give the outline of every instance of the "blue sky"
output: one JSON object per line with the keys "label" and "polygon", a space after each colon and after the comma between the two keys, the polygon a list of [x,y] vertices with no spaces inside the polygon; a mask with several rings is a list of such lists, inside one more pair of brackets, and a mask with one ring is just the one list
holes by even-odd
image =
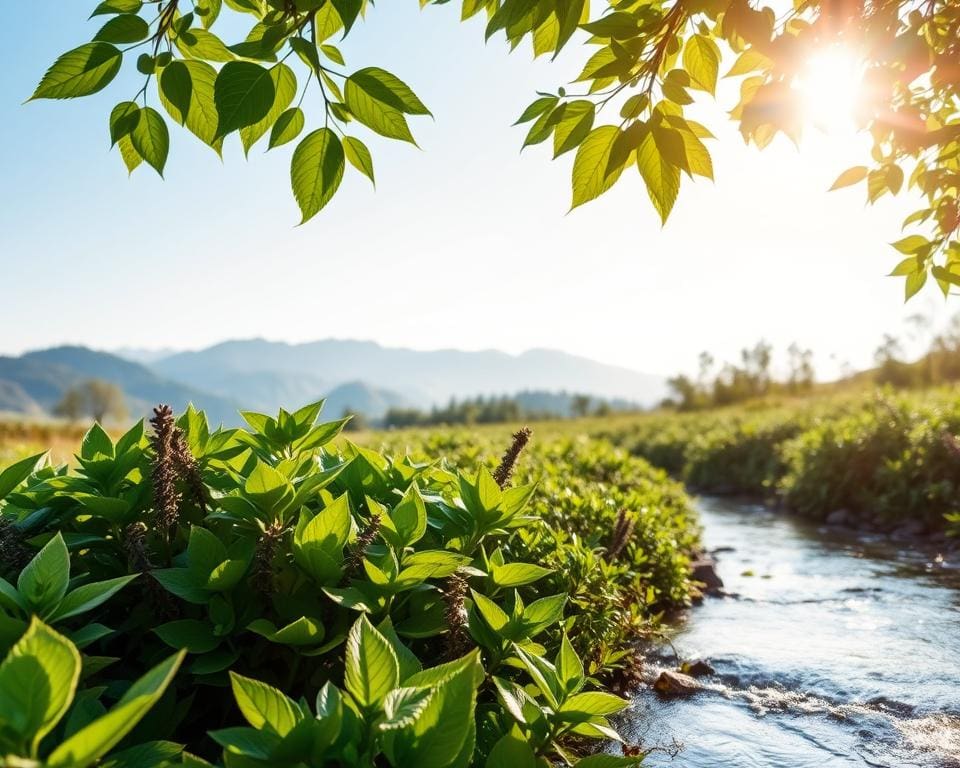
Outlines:
{"label": "blue sky", "polygon": [[349,70],[375,64],[391,70],[414,88],[436,117],[414,119],[413,129],[422,150],[359,133],[373,150],[378,188],[350,173],[332,204],[302,228],[289,185],[290,146],[266,153],[258,146],[245,161],[237,141],[229,143],[222,162],[188,133],[174,128],[165,181],[144,166],[129,179],[117,153],[108,151],[107,114],[139,87],[139,76],[122,76],[97,96],[74,101],[24,103],[50,61],[95,34],[99,21],[84,21],[93,1],[12,3],[0,32],[0,119],[4,128],[0,151],[0,268],[5,289],[0,307],[0,354],[71,341],[105,349],[123,346],[196,348],[227,338],[258,336],[295,342],[324,337],[367,338],[395,346],[522,349],[550,346],[653,373],[692,369],[702,348],[724,359],[763,336],[782,349],[794,340],[815,348],[821,368],[831,373],[841,361],[865,366],[884,331],[904,332],[903,318],[921,310],[945,316],[944,301],[931,289],[904,308],[901,281],[884,277],[897,259],[889,246],[911,201],[899,199],[866,208],[862,189],[825,193],[839,171],[867,159],[861,140],[811,132],[798,149],[780,138],[764,152],[746,147],[722,111],[732,105],[729,91],[698,109],[721,140],[713,143],[717,182],[685,182],[673,217],[663,229],[635,172],[603,197],[568,214],[571,155],[552,162],[545,146],[519,152],[523,130],[509,127],[538,89],[553,89],[574,75],[587,52],[577,45],[557,62],[533,61],[528,49],[509,54],[501,41],[484,44],[482,20],[460,25],[456,3],[418,11],[416,0],[398,0],[375,7],[342,46]]}

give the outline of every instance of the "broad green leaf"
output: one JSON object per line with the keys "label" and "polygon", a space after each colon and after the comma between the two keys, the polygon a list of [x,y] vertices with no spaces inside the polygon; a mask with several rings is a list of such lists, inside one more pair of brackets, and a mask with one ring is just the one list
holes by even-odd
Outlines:
{"label": "broad green leaf", "polygon": [[582,685],[584,677],[584,670],[581,660],[564,632],[561,643],[561,647],[556,660],[556,668],[558,676],[568,694],[574,692]]}
{"label": "broad green leaf", "polygon": [[149,164],[162,176],[169,149],[169,133],[165,122],[160,113],[150,107],[144,107],[140,112],[140,117],[130,136],[133,146],[141,157]]}
{"label": "broad green leaf", "polygon": [[110,125],[111,145],[114,145],[124,137],[129,135],[137,125],[140,117],[140,107],[135,102],[122,102],[115,106],[110,115]]}
{"label": "broad green leaf", "polygon": [[149,34],[149,28],[146,20],[135,14],[121,14],[107,21],[94,37],[94,41],[122,44],[138,42],[147,38]]}
{"label": "broad green leaf", "polygon": [[562,618],[567,597],[564,593],[536,600],[523,610],[523,622],[529,637],[532,637],[558,621]]}
{"label": "broad green leaf", "polygon": [[494,602],[485,596],[472,590],[471,591],[474,605],[491,630],[498,633],[506,627],[510,620],[509,616]]}
{"label": "broad green leaf", "polygon": [[554,159],[579,145],[589,134],[594,122],[595,108],[593,102],[586,100],[577,100],[566,103],[562,118],[558,121],[554,130]]}
{"label": "broad green leaf", "polygon": [[911,235],[893,243],[892,244],[895,249],[904,254],[911,255],[915,255],[929,249],[931,244],[925,237],[918,235]]}
{"label": "broad green leaf", "polygon": [[271,71],[253,62],[237,61],[226,63],[217,76],[214,87],[214,99],[218,116],[217,136],[221,137],[235,130],[256,124],[268,114],[274,104],[275,96],[275,86]]}
{"label": "broad green leaf", "polygon": [[614,714],[628,707],[630,702],[613,694],[600,691],[591,691],[575,694],[567,699],[560,708],[559,713],[567,719],[573,718],[586,719],[594,716]]}
{"label": "broad green leaf", "polygon": [[301,108],[293,107],[283,112],[277,119],[272,128],[268,146],[270,149],[287,143],[295,139],[303,130],[305,123],[305,117]]}
{"label": "broad green leaf", "polygon": [[421,539],[425,534],[427,525],[427,518],[425,505],[416,483],[412,483],[401,500],[394,508],[390,514],[400,540],[401,547],[411,546]]}
{"label": "broad green leaf", "polygon": [[143,159],[134,147],[129,135],[124,135],[117,142],[120,153],[129,175],[142,163]]}
{"label": "broad green leaf", "polygon": [[236,56],[223,42],[219,37],[205,29],[193,28],[183,32],[177,36],[175,41],[178,49],[189,59],[204,60],[210,62],[229,62],[235,60]]}
{"label": "broad green leaf", "polygon": [[204,622],[194,619],[182,619],[165,623],[154,628],[153,632],[166,644],[175,650],[186,650],[191,653],[198,654],[208,653],[220,645],[221,639],[215,636],[212,627]]}
{"label": "broad green leaf", "polygon": [[345,154],[346,158],[353,166],[367,177],[375,184],[373,164],[371,155],[365,144],[360,140],[354,137],[346,136],[343,141]]}
{"label": "broad green leaf", "polygon": [[536,756],[529,743],[518,734],[507,734],[499,739],[492,748],[485,764],[486,768],[536,768],[537,763]]}
{"label": "broad green leaf", "polygon": [[617,127],[609,125],[596,127],[580,145],[574,163],[572,177],[573,196],[571,208],[575,208],[597,197],[611,187],[619,177],[623,167],[608,168],[611,151],[620,133]]}
{"label": "broad green leaf", "polygon": [[63,536],[58,532],[37,554],[20,573],[17,585],[18,591],[31,610],[41,615],[47,615],[53,611],[63,598],[68,587],[70,574],[70,558]]}
{"label": "broad green leaf", "polygon": [[553,570],[532,564],[522,563],[508,563],[504,565],[494,565],[491,571],[491,578],[498,587],[511,588],[531,583],[553,572]]}
{"label": "broad green leaf", "polygon": [[279,690],[264,683],[231,672],[230,677],[232,689],[239,708],[244,717],[251,726],[259,730],[266,729],[278,736],[282,737],[289,733],[305,715],[297,704]]}
{"label": "broad green leaf", "polygon": [[689,74],[692,86],[713,94],[716,88],[721,57],[720,49],[712,39],[702,34],[693,34],[686,42],[683,53],[683,62],[685,70]]}
{"label": "broad green leaf", "polygon": [[270,76],[274,91],[274,100],[267,114],[260,120],[254,124],[243,127],[240,131],[241,140],[245,153],[264,135],[274,126],[278,119],[290,105],[296,95],[297,87],[296,77],[292,69],[285,64],[279,63],[270,69]]}
{"label": "broad green leaf", "polygon": [[164,68],[159,78],[159,90],[161,102],[171,117],[219,153],[222,147],[222,137],[218,138],[217,131],[219,120],[215,102],[214,91],[217,73],[213,67],[205,62],[190,60],[173,62]]}
{"label": "broad green leaf", "polygon": [[364,614],[355,622],[348,635],[346,645],[345,676],[345,688],[362,707],[369,708],[378,705],[388,693],[399,684],[399,665],[395,651],[387,639],[371,625]]}
{"label": "broad green leaf", "polygon": [[67,594],[49,619],[52,621],[58,621],[78,615],[89,611],[104,603],[139,575],[135,574],[80,586]]}
{"label": "broad green leaf", "polygon": [[29,743],[34,750],[41,739],[56,726],[71,704],[81,669],[81,655],[68,640],[34,618],[26,632],[12,648],[0,666],[0,722]]}
{"label": "broad green leaf", "polygon": [[865,166],[856,166],[848,169],[841,174],[830,187],[831,191],[856,184],[867,178],[868,170]]}
{"label": "broad green leaf", "polygon": [[648,194],[663,223],[665,223],[678,196],[680,183],[680,168],[664,159],[652,134],[648,133],[641,142],[637,152],[637,165],[646,186]]}
{"label": "broad green leaf", "polygon": [[91,14],[90,18],[100,15],[131,13],[138,13],[142,6],[142,0],[106,0],[99,4]]}
{"label": "broad green leaf", "polygon": [[184,657],[184,652],[180,652],[156,666],[133,684],[114,707],[106,714],[85,727],[63,742],[51,753],[46,762],[48,768],[86,768],[108,752],[128,734],[161,697],[173,679]]}
{"label": "broad green leaf", "polygon": [[15,489],[37,469],[41,459],[45,457],[47,453],[41,453],[23,459],[7,467],[0,472],[0,501]]}
{"label": "broad green leaf", "polygon": [[340,185],[344,170],[344,152],[342,144],[334,132],[327,127],[309,133],[297,146],[291,162],[291,179],[293,190],[302,214],[301,224],[306,222],[322,209],[331,199]]}
{"label": "broad green leaf", "polygon": [[347,79],[344,88],[345,105],[354,117],[373,131],[388,138],[393,138],[415,143],[403,114],[429,114],[427,109],[404,83],[389,73],[373,67],[356,72]]}
{"label": "broad green leaf", "polygon": [[35,99],[42,98],[61,99],[85,96],[98,92],[111,82],[121,67],[122,55],[118,49],[109,43],[101,42],[90,42],[60,56],[46,73],[31,98]]}

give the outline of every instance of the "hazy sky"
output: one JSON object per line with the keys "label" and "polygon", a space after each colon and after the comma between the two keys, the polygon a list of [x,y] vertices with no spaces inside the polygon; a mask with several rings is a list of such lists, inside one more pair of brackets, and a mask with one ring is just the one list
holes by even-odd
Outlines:
{"label": "hazy sky", "polygon": [[112,105],[133,95],[140,81],[120,78],[99,95],[75,101],[22,104],[54,57],[93,36],[99,20],[83,21],[93,1],[12,3],[0,32],[0,125],[0,281],[0,354],[68,342],[108,349],[121,346],[197,348],[227,338],[259,336],[292,342],[328,337],[373,339],[394,346],[523,349],[549,346],[654,373],[693,368],[702,348],[724,359],[763,336],[782,349],[794,340],[815,348],[820,366],[834,368],[831,358],[865,366],[884,331],[904,332],[903,318],[920,310],[947,313],[941,295],[932,287],[904,308],[901,280],[883,277],[898,259],[886,243],[898,238],[900,221],[912,201],[901,199],[866,208],[863,189],[825,192],[840,171],[867,159],[861,142],[810,133],[799,149],[781,138],[764,152],[745,146],[719,105],[707,103],[701,113],[721,139],[712,143],[717,182],[684,180],[679,204],[663,230],[636,173],[629,170],[613,191],[568,215],[571,155],[551,162],[546,145],[519,152],[524,130],[510,126],[538,89],[553,89],[577,71],[587,51],[577,46],[558,62],[532,62],[528,48],[509,55],[502,41],[483,42],[483,21],[458,24],[459,3],[419,11],[415,0],[382,3],[343,45],[349,70],[380,64],[411,84],[437,117],[411,121],[422,150],[365,134],[376,164],[377,189],[353,172],[329,207],[302,228],[288,180],[291,145],[266,154],[258,146],[246,162],[234,136],[222,162],[188,133],[174,128],[165,182],[144,165],[129,180],[118,154],[109,152],[107,117]]}

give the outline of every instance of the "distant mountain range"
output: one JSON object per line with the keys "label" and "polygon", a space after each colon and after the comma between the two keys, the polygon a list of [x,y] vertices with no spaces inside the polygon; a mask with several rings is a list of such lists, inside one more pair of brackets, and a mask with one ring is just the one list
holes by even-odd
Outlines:
{"label": "distant mountain range", "polygon": [[92,377],[113,382],[124,391],[131,414],[147,414],[151,406],[162,401],[179,410],[191,402],[206,410],[213,422],[236,425],[238,409],[272,412],[281,407],[292,409],[321,397],[327,397],[326,416],[333,418],[350,410],[378,420],[391,408],[424,408],[471,396],[516,394],[540,405],[555,404],[558,414],[568,409],[569,393],[582,393],[607,400],[650,405],[665,395],[664,379],[557,351],[533,350],[516,356],[493,350],[470,352],[455,350],[422,351],[383,347],[373,342],[328,340],[296,345],[257,339],[225,342],[200,351],[184,352],[125,350],[109,353],[71,345],[30,352],[18,357],[0,357],[0,411],[34,414],[51,411],[70,387]]}

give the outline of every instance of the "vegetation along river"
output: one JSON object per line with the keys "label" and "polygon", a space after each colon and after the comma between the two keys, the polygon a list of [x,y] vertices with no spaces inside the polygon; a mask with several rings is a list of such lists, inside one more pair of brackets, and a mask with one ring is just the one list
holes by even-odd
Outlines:
{"label": "vegetation along river", "polygon": [[[732,597],[709,598],[673,631],[672,641],[683,659],[707,659],[717,673],[701,679],[706,689],[689,698],[662,700],[648,689],[636,698],[625,731],[645,745],[683,743],[683,750],[673,757],[663,752],[651,755],[645,765],[691,768],[838,768],[852,766],[951,768],[960,766],[960,576],[955,555],[939,561],[935,552],[918,553],[893,544],[817,528],[757,506],[709,498],[700,500],[706,546],[718,552],[718,571]],[[666,668],[675,665],[667,645],[659,662]]]}

